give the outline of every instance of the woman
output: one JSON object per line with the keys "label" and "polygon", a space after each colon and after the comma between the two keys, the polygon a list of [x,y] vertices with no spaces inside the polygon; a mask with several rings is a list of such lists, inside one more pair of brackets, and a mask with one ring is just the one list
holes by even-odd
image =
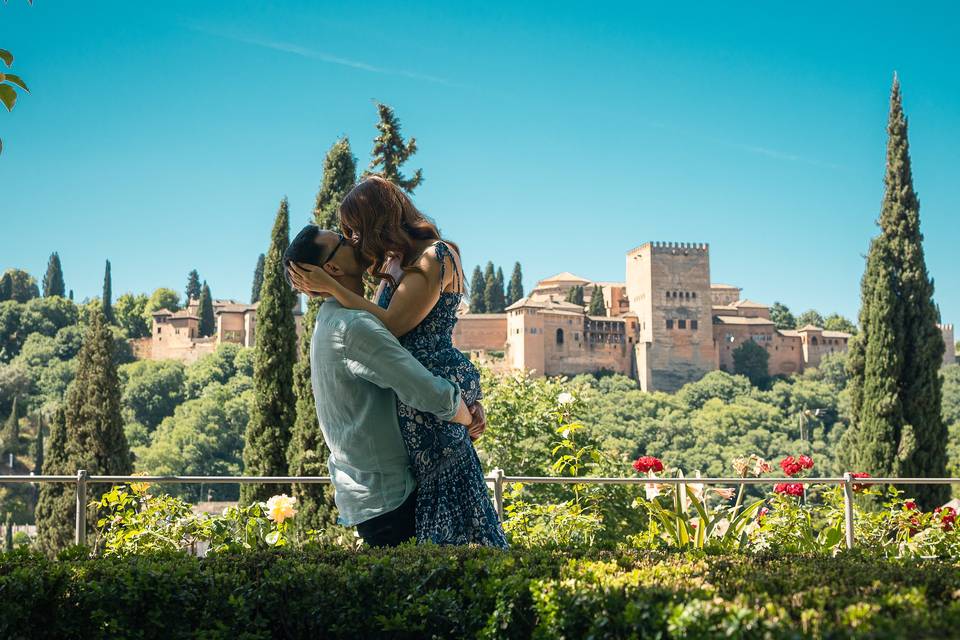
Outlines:
{"label": "woman", "polygon": [[[291,267],[291,275],[299,289],[332,295],[345,307],[366,310],[375,315],[427,369],[458,384],[465,402],[470,406],[481,398],[479,373],[472,363],[452,343],[452,332],[465,288],[458,246],[441,238],[436,226],[424,217],[400,188],[377,175],[360,182],[345,198],[340,208],[340,229],[370,265],[369,274],[381,279],[374,303],[342,287],[321,269]],[[417,541],[441,544],[479,544],[504,548],[508,544],[488,494],[480,462],[465,427],[419,412],[398,402],[399,422],[418,484],[416,519]]]}

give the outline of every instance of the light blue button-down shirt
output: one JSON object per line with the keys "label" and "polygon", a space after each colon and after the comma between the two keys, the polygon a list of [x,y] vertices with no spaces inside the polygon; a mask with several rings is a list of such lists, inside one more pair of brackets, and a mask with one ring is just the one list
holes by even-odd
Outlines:
{"label": "light blue button-down shirt", "polygon": [[460,389],[450,381],[433,375],[408,352],[377,318],[367,312],[347,309],[331,298],[321,305],[312,336],[310,354],[312,384],[320,427],[330,452],[328,463],[341,523],[352,526],[398,508],[416,487],[399,427],[396,400],[425,413],[432,413],[449,422],[456,414],[460,403]]}

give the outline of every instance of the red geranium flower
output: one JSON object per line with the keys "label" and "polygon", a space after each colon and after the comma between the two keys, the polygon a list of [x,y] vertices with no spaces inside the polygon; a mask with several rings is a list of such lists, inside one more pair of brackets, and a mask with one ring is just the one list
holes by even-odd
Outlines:
{"label": "red geranium flower", "polygon": [[[852,487],[853,491],[858,492],[863,491],[869,487],[869,485],[863,484],[853,483]],[[849,474],[854,478],[869,478],[872,476],[868,473],[864,472],[857,472]]]}
{"label": "red geranium flower", "polygon": [[664,467],[661,460],[652,456],[640,456],[633,464],[633,468],[639,473],[646,473],[650,471],[659,472],[663,471]]}
{"label": "red geranium flower", "polygon": [[804,469],[811,469],[814,465],[813,459],[806,455],[800,455],[798,459],[797,458],[797,463]]}
{"label": "red geranium flower", "polygon": [[763,506],[765,507],[761,507],[756,518],[757,521],[760,521],[769,511],[768,507]]}
{"label": "red geranium flower", "polygon": [[939,514],[943,530],[945,531],[949,531],[953,530],[956,521],[957,513],[952,507],[946,506],[948,507],[939,507],[934,510],[934,514]]}
{"label": "red geranium flower", "polygon": [[916,502],[913,500],[906,500],[903,505],[904,510],[917,510],[918,508]]}
{"label": "red geranium flower", "polygon": [[780,483],[775,485],[774,490],[777,493],[784,494],[796,497],[801,497],[804,492],[804,487],[802,483]]}
{"label": "red geranium flower", "polygon": [[792,456],[787,456],[781,460],[779,464],[784,472],[788,476],[793,476],[800,472],[803,468],[797,460]]}

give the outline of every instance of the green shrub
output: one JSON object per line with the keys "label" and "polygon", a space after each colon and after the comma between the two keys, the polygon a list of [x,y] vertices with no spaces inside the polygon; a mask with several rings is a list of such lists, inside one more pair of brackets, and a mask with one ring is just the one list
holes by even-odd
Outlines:
{"label": "green shrub", "polygon": [[0,638],[85,638],[225,638],[249,640],[263,638],[707,638],[900,638],[955,637],[960,620],[960,573],[957,564],[925,561],[891,561],[849,552],[836,556],[724,556],[518,550],[506,552],[476,548],[426,547],[357,551],[335,548],[249,550],[199,558],[173,552],[91,560],[74,551],[55,562],[20,550],[0,557]]}

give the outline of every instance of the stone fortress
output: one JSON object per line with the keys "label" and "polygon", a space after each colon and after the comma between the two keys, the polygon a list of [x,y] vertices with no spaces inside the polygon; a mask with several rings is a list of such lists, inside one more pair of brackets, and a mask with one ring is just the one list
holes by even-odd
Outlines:
{"label": "stone fortress", "polygon": [[[217,327],[211,336],[199,337],[199,301],[191,298],[186,307],[176,312],[160,309],[153,313],[151,337],[132,341],[133,348],[137,357],[156,360],[173,359],[191,363],[212,352],[222,343],[232,343],[247,347],[254,347],[256,338],[256,312],[258,304],[245,304],[230,300],[213,300],[213,308]],[[299,301],[294,309],[294,316],[298,337],[302,331],[302,314]]]}
{"label": "stone fortress", "polygon": [[[636,378],[643,390],[673,391],[713,370],[734,371],[733,351],[749,339],[768,350],[770,375],[798,373],[818,365],[823,355],[845,351],[852,335],[809,325],[793,330],[776,329],[767,305],[742,298],[740,287],[710,282],[709,245],[696,243],[648,242],[626,253],[625,282],[596,282],[565,272],[540,281],[528,296],[509,306],[504,314],[460,314],[453,340],[458,347],[503,368],[532,371],[547,376],[612,371]],[[595,285],[601,288],[607,315],[594,317],[585,312]],[[944,362],[955,362],[953,325],[941,326],[947,347]],[[577,286],[584,287],[585,307],[564,301],[569,290]],[[503,354],[502,361],[489,356]]]}

